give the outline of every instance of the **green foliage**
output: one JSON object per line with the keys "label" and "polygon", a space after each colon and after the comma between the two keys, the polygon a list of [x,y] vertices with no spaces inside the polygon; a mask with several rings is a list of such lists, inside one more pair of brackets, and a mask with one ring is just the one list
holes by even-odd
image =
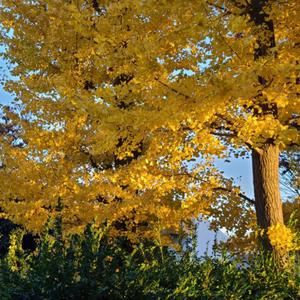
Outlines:
{"label": "green foliage", "polygon": [[0,219],[0,257],[3,257],[6,253],[9,246],[9,236],[11,231],[17,228],[18,228],[18,226],[9,220],[1,218]]}
{"label": "green foliage", "polygon": [[149,241],[134,246],[127,240],[119,238],[113,241],[109,240],[106,234],[106,227],[98,228],[93,224],[87,226],[83,235],[73,235],[64,240],[62,236],[61,221],[57,219],[48,223],[41,236],[38,247],[32,254],[22,250],[21,243],[23,233],[19,228],[11,234],[8,254],[1,260],[0,285],[0,299],[56,299],[206,299],[298,299],[299,295],[300,278],[295,269],[288,268],[284,270],[278,268],[272,260],[259,254],[244,261],[224,255],[213,258],[209,257],[197,258],[193,250],[189,249],[182,255]]}

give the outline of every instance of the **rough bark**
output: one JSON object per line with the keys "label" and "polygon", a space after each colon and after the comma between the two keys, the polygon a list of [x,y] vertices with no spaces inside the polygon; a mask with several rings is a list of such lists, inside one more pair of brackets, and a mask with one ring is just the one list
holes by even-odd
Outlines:
{"label": "rough bark", "polygon": [[[267,229],[269,226],[277,224],[283,224],[282,201],[281,201],[279,185],[279,150],[278,146],[271,144],[265,144],[263,148],[253,150],[252,154],[253,174],[255,201],[257,224],[263,229]],[[263,249],[270,251],[274,251],[266,235],[261,238]]]}

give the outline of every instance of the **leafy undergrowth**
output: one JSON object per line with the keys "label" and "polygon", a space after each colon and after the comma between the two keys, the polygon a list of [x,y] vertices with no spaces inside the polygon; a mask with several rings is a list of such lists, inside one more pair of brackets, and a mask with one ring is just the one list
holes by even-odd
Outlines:
{"label": "leafy undergrowth", "polygon": [[148,242],[134,246],[124,239],[109,241],[103,229],[97,229],[92,225],[87,227],[83,236],[73,235],[66,241],[62,239],[60,223],[55,221],[53,226],[48,224],[41,236],[36,251],[29,253],[22,249],[22,236],[24,232],[17,228],[11,236],[8,254],[1,260],[0,285],[0,299],[56,299],[205,299],[300,299],[300,279],[295,263],[283,270],[278,268],[271,259],[259,254],[243,262],[239,259],[223,255],[214,258],[208,257],[197,258],[192,250],[180,255],[152,243]]}

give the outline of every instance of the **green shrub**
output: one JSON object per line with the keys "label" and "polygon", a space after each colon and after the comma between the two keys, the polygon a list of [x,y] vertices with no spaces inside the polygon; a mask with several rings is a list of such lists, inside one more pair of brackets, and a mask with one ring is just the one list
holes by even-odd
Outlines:
{"label": "green shrub", "polygon": [[29,299],[165,299],[293,299],[300,299],[299,287],[300,283],[299,274],[292,268],[283,270],[278,268],[272,259],[259,254],[243,262],[236,258],[225,255],[218,257],[208,257],[197,258],[193,250],[188,250],[182,255],[149,241],[136,245],[131,245],[124,237],[110,241],[106,234],[105,228],[97,228],[92,224],[87,227],[83,235],[74,235],[66,240],[62,239],[62,233],[60,220],[50,221],[41,236],[37,249],[31,253],[24,251],[21,244],[22,236],[24,232],[18,229],[11,235],[8,254],[0,262],[0,299],[24,300]]}

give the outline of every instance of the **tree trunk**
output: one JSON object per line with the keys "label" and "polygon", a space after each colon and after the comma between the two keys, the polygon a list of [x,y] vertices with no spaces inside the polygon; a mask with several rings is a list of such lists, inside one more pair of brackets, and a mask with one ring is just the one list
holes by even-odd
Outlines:
{"label": "tree trunk", "polygon": [[[278,146],[267,142],[262,148],[253,150],[252,153],[253,178],[254,186],[255,204],[257,223],[262,229],[266,229],[272,225],[284,223],[283,219],[282,204],[279,185],[279,150]],[[267,235],[263,235],[261,239],[262,245],[265,250],[276,252],[271,245]]]}
{"label": "tree trunk", "polygon": [[[272,225],[284,223],[283,218],[282,203],[280,195],[279,174],[279,147],[275,145],[273,139],[269,139],[259,148],[252,149],[252,157],[253,175],[255,202],[256,216],[259,227],[266,230]],[[269,16],[268,12],[270,1],[266,0],[252,0],[248,5],[250,20],[254,23],[255,27],[254,33],[256,37],[257,46],[254,50],[254,60],[258,62],[261,58],[277,56],[274,50],[276,45],[273,20]],[[261,88],[256,97],[256,105],[261,109],[253,111],[255,116],[260,117],[271,115],[275,118],[278,118],[278,109],[276,103],[269,103],[264,97],[261,91],[268,86],[270,80],[258,75],[258,82]],[[284,256],[273,248],[266,233],[260,239],[264,250],[272,252],[275,256],[278,262],[284,262]]]}

